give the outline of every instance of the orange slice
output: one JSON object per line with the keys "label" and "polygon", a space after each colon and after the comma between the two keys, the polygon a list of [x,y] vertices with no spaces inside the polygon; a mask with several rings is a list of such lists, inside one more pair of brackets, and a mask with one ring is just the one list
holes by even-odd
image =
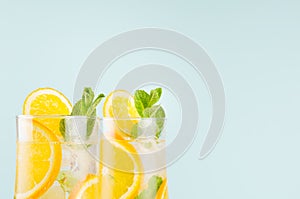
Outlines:
{"label": "orange slice", "polygon": [[[54,89],[50,88],[40,88],[35,90],[28,95],[23,105],[23,114],[28,115],[70,115],[72,110],[72,106],[69,100],[60,92]],[[59,126],[60,118],[54,118],[48,117],[46,118],[41,118],[35,119],[49,128],[56,135],[60,138],[61,134],[59,130]]]}
{"label": "orange slice", "polygon": [[115,134],[116,136],[114,137],[122,137],[120,138],[128,137],[130,134],[133,125],[137,123],[137,119],[133,120],[140,117],[135,107],[134,100],[133,96],[131,94],[124,90],[115,90],[109,94],[104,103],[103,110],[103,116],[111,118],[115,121],[112,125],[110,134]]}
{"label": "orange slice", "polygon": [[51,186],[54,182],[59,172],[62,158],[62,149],[60,144],[54,133],[47,128],[41,124],[35,121],[28,123],[28,121],[21,124],[19,124],[22,136],[27,137],[31,141],[19,142],[17,144],[17,156],[16,187],[16,191],[15,198],[18,199],[38,198],[46,192]]}
{"label": "orange slice", "polygon": [[164,179],[164,180],[159,188],[157,192],[156,197],[155,199],[168,199],[168,194],[167,183],[167,179]]}
{"label": "orange slice", "polygon": [[101,142],[101,156],[100,154],[102,164],[100,164],[100,174],[101,199],[133,199],[137,195],[142,183],[143,176],[141,173],[143,170],[142,162],[134,147],[126,141],[114,140],[107,140],[103,139]]}
{"label": "orange slice", "polygon": [[100,186],[99,182],[100,178],[97,176],[92,174],[88,174],[85,180],[81,182],[78,183],[73,189],[69,197],[69,199],[101,199],[100,194]]}

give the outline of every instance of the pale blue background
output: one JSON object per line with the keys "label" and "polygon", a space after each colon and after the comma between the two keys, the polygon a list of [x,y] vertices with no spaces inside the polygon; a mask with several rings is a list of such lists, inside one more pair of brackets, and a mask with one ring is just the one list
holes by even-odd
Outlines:
{"label": "pale blue background", "polygon": [[[206,160],[198,160],[199,149],[204,136],[201,129],[205,129],[205,125],[200,129],[199,135],[190,149],[183,157],[169,168],[170,197],[175,199],[190,198],[221,199],[219,198],[244,199],[264,198],[280,199],[284,198],[295,199],[300,198],[300,128],[299,124],[300,100],[300,35],[300,2],[295,0],[279,1],[263,1],[259,0],[245,1],[113,1],[107,3],[96,1],[26,1],[0,0],[0,80],[1,101],[0,168],[0,196],[4,199],[13,198],[15,163],[15,115],[20,114],[25,96],[32,90],[38,87],[49,86],[57,88],[72,98],[74,84],[81,65],[91,51],[105,40],[121,32],[142,27],[157,27],[173,29],[190,37],[203,46],[214,61],[223,79],[227,97],[227,116],[223,135],[213,153]],[[204,113],[209,113],[209,102],[203,93],[204,99],[202,103]],[[205,91],[200,84],[199,88],[194,84],[194,90],[199,89]],[[203,123],[210,121],[204,116]]]}

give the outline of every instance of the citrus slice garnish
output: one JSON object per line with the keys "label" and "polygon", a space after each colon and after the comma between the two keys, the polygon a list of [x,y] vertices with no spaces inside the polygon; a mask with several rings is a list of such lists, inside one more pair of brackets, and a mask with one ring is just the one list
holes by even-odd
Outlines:
{"label": "citrus slice garnish", "polygon": [[100,178],[97,176],[92,174],[88,174],[85,180],[82,181],[77,184],[73,189],[69,196],[69,199],[101,199],[100,194]]}
{"label": "citrus slice garnish", "polygon": [[62,158],[62,149],[58,139],[53,132],[41,124],[35,121],[28,123],[28,121],[20,124],[20,128],[22,128],[22,135],[32,140],[17,143],[17,151],[16,192],[16,199],[38,198],[45,193],[54,182],[59,172]]}
{"label": "citrus slice garnish", "polygon": [[108,95],[104,103],[103,112],[104,117],[109,117],[122,118],[120,119],[127,118],[134,118],[139,117],[139,115],[136,110],[133,97],[130,93],[124,90],[115,90]]}
{"label": "citrus slice garnish", "polygon": [[[23,114],[28,115],[65,115],[70,115],[72,110],[72,106],[69,100],[60,92],[54,89],[50,88],[40,88],[35,90],[28,95],[23,105]],[[61,137],[61,134],[59,130],[59,126],[60,118],[53,118],[49,117],[41,118],[43,117],[34,119],[43,124],[53,132],[59,137]]]}
{"label": "citrus slice garnish", "polygon": [[133,96],[128,92],[124,90],[115,90],[109,94],[104,103],[103,110],[103,116],[106,117],[110,117],[114,119],[115,123],[114,128],[111,128],[113,133],[120,136],[124,138],[125,137],[129,135],[132,129],[133,125],[137,123],[137,118],[139,118],[140,117],[135,107],[134,100]]}
{"label": "citrus slice garnish", "polygon": [[157,192],[156,197],[155,199],[168,199],[168,192],[167,183],[167,179],[164,179],[162,183]]}
{"label": "citrus slice garnish", "polygon": [[107,140],[103,139],[100,144],[101,145],[100,154],[101,159],[100,170],[101,199],[132,199],[137,195],[140,188],[143,177],[141,173],[143,170],[142,162],[134,147],[126,141],[116,140]]}

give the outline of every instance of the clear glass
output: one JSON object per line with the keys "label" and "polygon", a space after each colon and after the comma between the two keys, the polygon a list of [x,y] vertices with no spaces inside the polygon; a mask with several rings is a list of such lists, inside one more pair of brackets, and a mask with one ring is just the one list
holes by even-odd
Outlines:
{"label": "clear glass", "polygon": [[100,119],[91,117],[79,116],[30,116],[22,115],[17,117],[17,164],[15,190],[15,199],[35,198],[44,199],[90,198],[95,199],[117,199],[121,198],[140,199],[168,199],[165,149],[165,133],[164,129],[165,119],[149,118],[135,118],[127,119],[105,118]]}
{"label": "clear glass", "polygon": [[[122,198],[145,199],[168,199],[167,179],[165,149],[166,145],[165,140],[165,133],[164,129],[165,119],[149,118],[121,119],[111,118],[105,118],[101,120],[101,124],[100,161],[100,175],[102,179],[100,187],[100,198],[103,199]],[[126,190],[128,194],[126,196]]]}
{"label": "clear glass", "polygon": [[79,189],[80,183],[91,176],[98,176],[99,169],[99,165],[95,156],[99,156],[100,133],[99,129],[100,123],[100,119],[91,117],[79,116],[33,116],[21,115],[17,117],[17,151],[16,168],[15,199],[35,198],[44,199],[64,199],[71,198],[72,192],[74,196]]}

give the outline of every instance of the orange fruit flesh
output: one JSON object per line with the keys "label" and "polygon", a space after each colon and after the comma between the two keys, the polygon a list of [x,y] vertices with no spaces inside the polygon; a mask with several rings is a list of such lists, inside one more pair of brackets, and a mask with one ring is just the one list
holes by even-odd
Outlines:
{"label": "orange fruit flesh", "polygon": [[63,138],[59,130],[59,123],[62,118],[56,117],[52,117],[49,115],[70,115],[72,108],[70,101],[60,92],[54,89],[50,88],[41,88],[35,90],[28,95],[23,105],[23,114],[28,115],[42,116],[45,115],[50,116],[46,118],[39,117],[34,119],[45,126],[53,132],[58,138]]}
{"label": "orange fruit flesh", "polygon": [[39,116],[41,117],[26,118],[18,120],[19,140],[17,144],[17,160],[15,196],[16,199],[39,198],[46,193],[53,184],[60,170],[62,158],[62,150],[60,140],[62,136],[59,130],[59,123],[63,117],[51,117],[51,115],[69,115],[71,112],[72,106],[68,99],[63,94],[56,90],[51,88],[41,88],[35,90],[28,95],[23,104],[23,115],[30,115]]}
{"label": "orange fruit flesh", "polygon": [[16,198],[35,198],[40,196],[45,193],[48,189],[54,182],[59,172],[61,163],[62,155],[61,146],[55,135],[48,129],[42,125],[34,121],[33,122],[33,130],[28,132],[23,132],[30,134],[27,136],[32,136],[32,141],[17,142],[17,159],[16,182]]}
{"label": "orange fruit flesh", "polygon": [[101,199],[100,194],[100,186],[99,182],[100,178],[97,176],[92,174],[88,174],[85,180],[81,182],[78,183],[74,188],[69,197],[69,199]]}
{"label": "orange fruit flesh", "polygon": [[70,110],[69,105],[64,104],[60,97],[57,96],[52,94],[41,94],[43,95],[36,96],[36,97],[31,103],[30,109],[28,113],[28,114],[33,115],[62,115],[70,113]]}

